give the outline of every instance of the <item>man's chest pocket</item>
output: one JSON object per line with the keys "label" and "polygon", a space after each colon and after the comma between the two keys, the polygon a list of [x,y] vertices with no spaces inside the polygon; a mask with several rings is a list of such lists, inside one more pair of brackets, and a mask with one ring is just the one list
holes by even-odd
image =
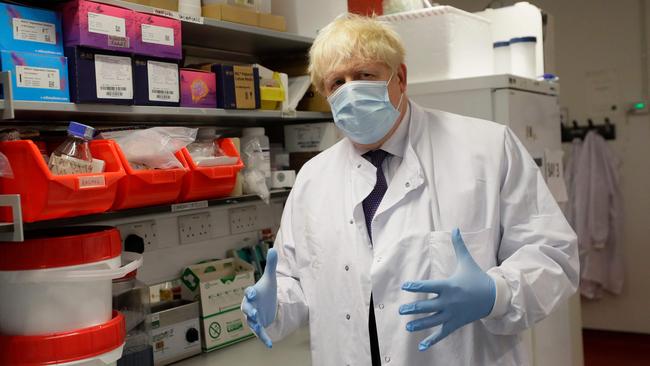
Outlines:
{"label": "man's chest pocket", "polygon": [[[446,278],[452,275],[456,268],[457,259],[451,238],[451,232],[447,231],[434,231],[429,234],[429,255],[431,263],[431,278],[434,279]],[[495,239],[493,235],[494,231],[490,228],[486,228],[478,231],[473,231],[461,232],[464,242],[475,262],[484,270],[491,268],[496,264],[496,250]]]}

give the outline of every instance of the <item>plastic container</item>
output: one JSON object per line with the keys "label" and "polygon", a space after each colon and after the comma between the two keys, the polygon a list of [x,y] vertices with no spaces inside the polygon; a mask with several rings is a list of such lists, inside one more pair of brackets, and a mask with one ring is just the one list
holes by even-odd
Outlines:
{"label": "plastic container", "polygon": [[[265,134],[265,129],[262,127],[256,127],[252,128],[245,128],[242,130],[241,147],[241,151],[244,152],[246,151],[246,147],[249,142],[255,139],[259,141],[262,151],[264,163],[258,168],[262,170],[267,180],[270,179],[271,173],[271,169],[270,146],[269,138]],[[242,153],[244,163],[246,166],[250,166],[247,160],[246,154]]]}
{"label": "plastic container", "polygon": [[111,287],[112,279],[122,277],[136,269],[142,264],[142,255],[133,253],[124,253],[123,258],[130,262],[122,267],[120,232],[116,228],[101,226],[88,226],[51,229],[39,231],[25,232],[25,242],[0,242],[0,299],[0,334],[21,335],[37,335],[70,331],[106,323],[111,319],[112,306]]}
{"label": "plastic container", "polygon": [[[7,156],[14,170],[14,179],[0,179],[0,193],[5,194],[20,194],[23,222],[29,222],[105,212],[113,205],[117,191],[117,182],[126,175],[120,163],[114,146],[110,144],[103,144],[92,140],[90,147],[93,157],[103,160],[105,164],[105,172],[70,175],[55,175],[51,173],[37,146],[31,141],[27,140],[0,142],[0,151]],[[4,221],[12,221],[11,210],[3,207],[0,211],[0,218]]]}
{"label": "plastic container", "polygon": [[118,182],[116,198],[112,207],[113,210],[119,210],[138,207],[167,204],[175,202],[179,196],[183,182],[183,178],[188,170],[179,168],[175,169],[159,169],[137,170],[133,168],[120,148],[114,141],[106,140],[97,140],[95,144],[109,144],[113,145],[126,176]]}
{"label": "plastic container", "polygon": [[145,284],[136,278],[137,271],[130,273],[126,276],[118,279],[114,279],[112,286],[113,308],[124,315],[127,335],[126,337],[123,355],[125,356],[144,351],[150,346],[151,340],[151,335],[148,322],[146,320],[151,312],[150,301],[149,287]]}
{"label": "plastic container", "polygon": [[62,332],[38,336],[22,336],[0,335],[0,365],[25,366],[47,365],[72,366],[114,366],[121,356],[125,334],[124,319],[120,313],[114,311],[109,321],[100,325],[89,327],[68,332]]}
{"label": "plastic container", "polygon": [[510,74],[511,55],[510,52],[510,41],[501,41],[493,43],[494,53],[494,70],[495,74]]}
{"label": "plastic container", "polygon": [[71,122],[67,130],[68,136],[62,144],[54,150],[50,157],[48,166],[52,173],[56,175],[91,173],[93,157],[89,147],[89,141],[93,138],[94,132],[94,128],[75,122]]}
{"label": "plastic container", "polygon": [[228,156],[233,157],[237,157],[237,163],[230,165],[204,167],[198,166],[192,159],[188,151],[184,148],[175,155],[183,164],[188,166],[190,170],[184,177],[179,202],[184,202],[224,197],[229,196],[235,185],[237,173],[244,167],[237,150],[231,139],[218,139],[219,148]]}
{"label": "plastic container", "polygon": [[522,37],[514,38],[510,40],[511,67],[510,68],[512,74],[533,79],[537,78],[536,71],[536,44],[537,40],[536,37],[530,36],[528,37]]}
{"label": "plastic container", "polygon": [[493,74],[493,57],[492,39],[489,20],[450,6],[437,6],[378,17],[392,25],[402,39],[406,52],[406,63],[409,73],[409,82],[422,82],[447,79],[462,78]]}

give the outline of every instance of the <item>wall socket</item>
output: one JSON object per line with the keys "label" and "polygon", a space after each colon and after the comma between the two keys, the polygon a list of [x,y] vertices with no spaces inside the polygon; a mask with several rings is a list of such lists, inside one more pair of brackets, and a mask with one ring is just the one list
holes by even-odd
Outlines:
{"label": "wall socket", "polygon": [[255,206],[246,206],[248,207],[235,208],[229,209],[230,223],[231,230],[231,234],[235,234],[259,230],[257,207]]}
{"label": "wall socket", "polygon": [[186,244],[204,241],[210,239],[212,236],[212,228],[209,211],[195,214],[182,216],[178,217],[179,234],[180,244]]}
{"label": "wall socket", "polygon": [[156,234],[156,226],[155,221],[151,220],[149,221],[145,221],[120,225],[117,226],[125,246],[125,250],[134,250],[134,248],[126,248],[131,245],[132,245],[131,240],[135,238],[136,245],[134,247],[140,246],[141,244],[137,237],[141,238],[144,245],[142,249],[146,252],[156,249],[158,245]]}

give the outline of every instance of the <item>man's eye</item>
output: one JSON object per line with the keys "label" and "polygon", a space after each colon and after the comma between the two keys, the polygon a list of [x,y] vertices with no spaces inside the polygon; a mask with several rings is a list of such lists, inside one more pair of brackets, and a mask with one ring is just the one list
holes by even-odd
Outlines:
{"label": "man's eye", "polygon": [[362,73],[361,76],[363,79],[370,79],[374,78],[374,75],[369,73]]}
{"label": "man's eye", "polygon": [[331,83],[330,90],[333,91],[337,89],[340,86],[346,83],[345,82],[345,81],[341,79],[337,80],[335,80],[335,81]]}

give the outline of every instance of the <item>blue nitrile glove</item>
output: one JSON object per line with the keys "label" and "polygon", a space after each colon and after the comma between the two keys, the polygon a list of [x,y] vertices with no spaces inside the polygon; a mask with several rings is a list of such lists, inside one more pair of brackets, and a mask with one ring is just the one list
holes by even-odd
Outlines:
{"label": "blue nitrile glove", "polygon": [[438,294],[434,298],[403,305],[399,308],[399,313],[403,315],[412,314],[430,314],[427,316],[407,323],[406,329],[411,332],[418,331],[442,325],[435,333],[421,341],[418,347],[420,351],[424,351],[461,327],[487,316],[492,310],[495,301],[496,291],[494,280],[479,267],[471,256],[458,229],[452,231],[452,240],[457,260],[457,268],[451,277],[441,280],[426,280],[403,283],[402,289],[411,292],[421,292]]}
{"label": "blue nitrile glove", "polygon": [[261,341],[268,347],[272,348],[272,341],[264,329],[274,321],[277,308],[277,288],[276,269],[278,258],[276,250],[272,248],[268,251],[265,272],[258,282],[253,286],[248,287],[245,291],[245,296],[243,300],[241,309],[246,316],[248,324]]}

